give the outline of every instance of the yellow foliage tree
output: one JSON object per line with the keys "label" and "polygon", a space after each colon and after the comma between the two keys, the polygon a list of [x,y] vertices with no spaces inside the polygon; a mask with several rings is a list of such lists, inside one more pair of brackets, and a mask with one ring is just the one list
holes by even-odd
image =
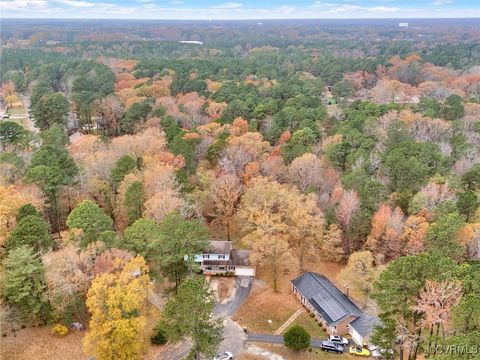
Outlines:
{"label": "yellow foliage tree", "polygon": [[[267,264],[272,272],[274,289],[276,285],[277,267],[287,256],[294,249],[301,270],[303,270],[304,259],[307,254],[312,253],[321,245],[323,234],[323,217],[312,194],[307,195],[300,193],[296,187],[281,184],[264,178],[254,178],[250,182],[246,192],[242,199],[239,215],[239,219],[244,231],[249,232],[243,240],[250,244],[259,263]],[[275,249],[281,249],[282,256],[278,256],[279,252]],[[275,250],[275,255],[270,253]]]}
{"label": "yellow foliage tree", "polygon": [[147,343],[146,324],[146,316],[147,297],[150,281],[148,273],[148,268],[143,257],[139,256],[129,261],[119,273],[106,273],[95,278],[89,290],[86,304],[92,315],[88,331],[84,339],[84,348],[86,353],[94,355],[97,360],[128,360],[141,359]]}
{"label": "yellow foliage tree", "polygon": [[33,204],[37,209],[42,210],[43,203],[39,197],[33,192],[34,188],[30,189],[28,187],[24,188],[20,188],[12,186],[0,186],[0,245],[2,245],[8,235],[15,226],[16,224],[16,216],[19,209],[22,206],[29,203]]}

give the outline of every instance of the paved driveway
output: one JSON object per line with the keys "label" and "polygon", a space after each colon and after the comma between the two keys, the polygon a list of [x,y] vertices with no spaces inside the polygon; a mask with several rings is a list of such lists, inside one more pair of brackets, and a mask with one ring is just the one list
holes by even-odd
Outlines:
{"label": "paved driveway", "polygon": [[[235,322],[231,318],[236,312],[245,300],[250,292],[253,281],[253,277],[237,277],[235,283],[236,291],[233,299],[223,304],[219,303],[215,303],[214,315],[217,317],[223,317],[224,321],[223,340],[220,345],[218,352],[231,351],[235,356],[246,350],[246,335],[242,328]],[[180,360],[187,356],[192,345],[190,341],[185,340],[173,346],[171,346],[160,354],[157,360]]]}
{"label": "paved driveway", "polygon": [[237,276],[235,282],[235,286],[236,290],[233,299],[223,304],[221,303],[216,303],[214,311],[214,315],[221,317],[229,316],[233,316],[246,299],[250,292],[254,277],[242,276]]}

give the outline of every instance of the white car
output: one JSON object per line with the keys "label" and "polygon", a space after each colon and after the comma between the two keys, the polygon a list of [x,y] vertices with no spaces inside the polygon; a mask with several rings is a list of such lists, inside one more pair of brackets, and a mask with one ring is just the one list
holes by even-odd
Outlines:
{"label": "white car", "polygon": [[227,352],[220,353],[215,356],[214,359],[215,360],[231,360],[233,359],[233,355],[232,353],[227,351]]}
{"label": "white car", "polygon": [[348,345],[349,342],[348,339],[345,338],[341,336],[335,335],[330,335],[329,337],[329,341],[337,343],[344,345]]}

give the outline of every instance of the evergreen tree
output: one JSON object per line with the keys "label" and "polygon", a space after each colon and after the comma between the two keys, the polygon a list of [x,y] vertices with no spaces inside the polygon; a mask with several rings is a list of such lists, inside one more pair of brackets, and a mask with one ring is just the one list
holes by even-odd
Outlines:
{"label": "evergreen tree", "polygon": [[48,316],[49,307],[45,295],[46,286],[44,276],[44,268],[39,254],[35,253],[33,249],[27,246],[22,246],[13,250],[9,253],[5,263],[4,273],[2,280],[3,294],[8,302],[19,309],[24,320],[34,320],[40,318],[45,320]]}
{"label": "evergreen tree", "polygon": [[113,220],[107,215],[104,212],[97,204],[89,200],[84,200],[71,212],[67,219],[66,223],[69,228],[77,228],[83,230],[83,233],[81,242],[81,246],[84,247],[90,243],[96,241],[102,232],[112,230],[113,226]]}
{"label": "evergreen tree", "polygon": [[53,247],[53,241],[50,232],[50,225],[38,215],[27,215],[20,220],[7,239],[6,244],[7,251],[10,251],[26,244],[37,252],[45,252]]}
{"label": "evergreen tree", "polygon": [[167,302],[162,314],[162,320],[166,325],[167,334],[169,339],[173,341],[177,341],[188,336],[192,339],[193,345],[190,356],[196,359],[200,359],[201,354],[207,357],[213,357],[222,339],[222,330],[223,328],[222,319],[214,319],[213,312],[215,302],[213,293],[209,289],[208,284],[203,276],[194,276],[188,278],[179,286],[177,294]]}

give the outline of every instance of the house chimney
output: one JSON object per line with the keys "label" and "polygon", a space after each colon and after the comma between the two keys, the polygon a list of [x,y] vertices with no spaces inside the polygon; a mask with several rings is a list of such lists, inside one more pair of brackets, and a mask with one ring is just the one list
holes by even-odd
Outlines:
{"label": "house chimney", "polygon": [[345,285],[346,291],[346,295],[348,299],[349,296],[349,286],[347,285]]}

